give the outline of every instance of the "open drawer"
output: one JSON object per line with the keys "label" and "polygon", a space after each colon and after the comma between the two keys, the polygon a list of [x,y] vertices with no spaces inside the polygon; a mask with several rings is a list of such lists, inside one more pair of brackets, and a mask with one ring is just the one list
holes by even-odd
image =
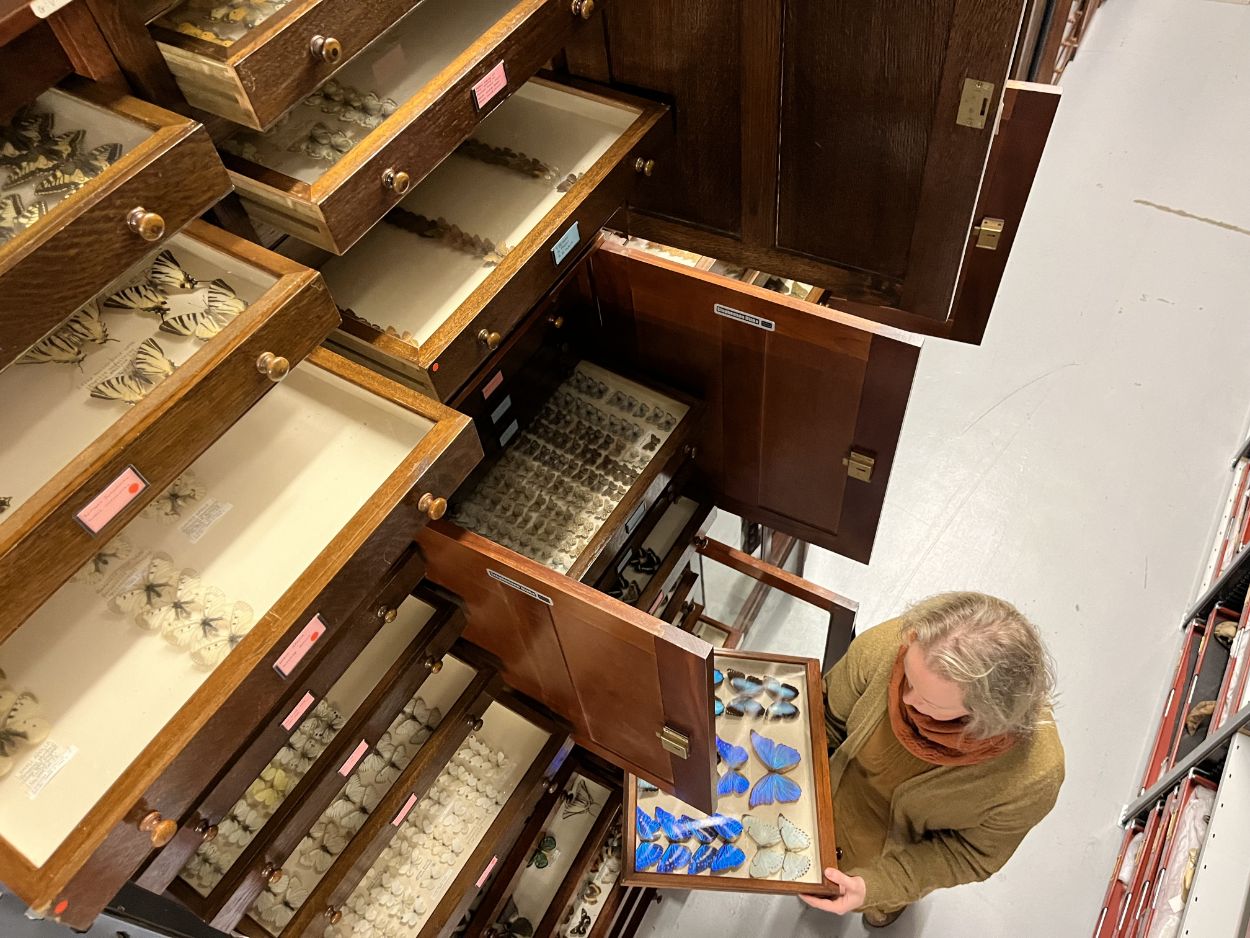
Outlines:
{"label": "open drawer", "polygon": [[[195,458],[277,383],[287,369],[313,350],[338,322],[338,313],[317,273],[197,220],[155,249],[0,374],[0,436],[11,443],[0,454],[4,512],[0,514],[0,593],[7,599],[0,611],[0,639],[10,633],[99,549],[101,543],[158,497]],[[168,509],[180,515],[184,506],[169,502]]]}
{"label": "open drawer", "polygon": [[[308,649],[344,625],[410,543],[414,532],[461,480],[481,453],[465,418],[319,349],[218,439],[160,498],[103,546],[91,560],[0,645],[0,664],[13,688],[30,694],[31,735],[13,754],[0,785],[0,878],[32,907],[73,924],[88,922],[151,852],[172,840],[180,819],[255,726],[257,713],[268,713],[306,666]],[[181,518],[158,507],[176,502],[184,509]],[[165,777],[176,758],[184,771]]]}
{"label": "open drawer", "polygon": [[222,145],[236,186],[254,218],[335,253],[344,253],[415,185],[472,133],[479,121],[558,52],[594,4],[577,0],[424,0],[264,133],[246,130],[227,138]]}
{"label": "open drawer", "polygon": [[8,365],[151,249],[153,244],[183,227],[231,190],[229,181],[207,132],[193,121],[86,82],[72,82],[69,90],[49,89],[0,128],[0,164],[6,173],[0,194],[0,369]]}
{"label": "open drawer", "polygon": [[650,163],[669,127],[662,107],[610,92],[599,93],[533,78],[492,114],[351,251],[321,268],[345,316],[344,328],[333,340],[441,400],[448,400],[498,347],[566,269],[571,268],[608,219],[625,204],[636,182],[646,186]]}

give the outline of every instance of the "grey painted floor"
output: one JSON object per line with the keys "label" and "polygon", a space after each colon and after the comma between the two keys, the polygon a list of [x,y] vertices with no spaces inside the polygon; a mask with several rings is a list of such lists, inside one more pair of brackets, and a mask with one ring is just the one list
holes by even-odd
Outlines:
{"label": "grey painted floor", "polygon": [[[985,343],[980,350],[934,341],[925,346],[872,564],[865,567],[816,550],[807,565],[810,578],[861,601],[861,628],[890,617],[910,601],[949,588],[983,589],[1014,600],[1042,627],[1059,665],[1061,698],[1058,716],[1068,755],[1068,779],[1056,811],[1031,835],[1008,867],[988,883],[933,894],[882,935],[1081,937],[1092,932],[1119,839],[1116,816],[1134,791],[1178,640],[1177,628],[1197,584],[1224,495],[1229,458],[1246,433],[1250,371],[1250,163],[1250,4],[1212,0],[1109,0],[1064,84],[1065,98]],[[674,893],[655,909],[642,936],[859,936],[867,934],[860,922],[802,910],[794,899]],[[822,624],[780,604],[750,637],[753,647],[820,656]],[[1136,200],[1208,218],[1198,221]]]}

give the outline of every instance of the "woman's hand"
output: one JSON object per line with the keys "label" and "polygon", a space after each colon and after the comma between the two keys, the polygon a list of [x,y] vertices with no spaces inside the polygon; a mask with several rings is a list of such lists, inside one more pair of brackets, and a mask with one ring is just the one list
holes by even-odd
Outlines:
{"label": "woman's hand", "polygon": [[840,871],[832,868],[827,868],[824,872],[825,878],[839,888],[841,894],[835,899],[824,899],[806,895],[800,895],[800,899],[811,907],[835,914],[842,915],[857,911],[864,905],[866,898],[866,884],[862,877],[848,876]]}

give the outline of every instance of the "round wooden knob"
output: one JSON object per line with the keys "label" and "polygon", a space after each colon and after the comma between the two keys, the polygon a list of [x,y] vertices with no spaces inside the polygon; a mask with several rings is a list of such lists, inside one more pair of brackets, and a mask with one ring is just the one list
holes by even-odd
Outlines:
{"label": "round wooden knob", "polygon": [[128,227],[146,241],[154,242],[160,239],[165,233],[165,222],[161,215],[139,206],[132,209],[127,213],[126,220]]}
{"label": "round wooden knob", "polygon": [[440,673],[443,668],[443,659],[429,656],[424,659],[423,664],[425,668],[434,674]]}
{"label": "round wooden knob", "polygon": [[378,607],[376,614],[379,619],[388,624],[394,621],[397,616],[397,609],[384,604]]}
{"label": "round wooden knob", "polygon": [[163,818],[159,812],[153,811],[144,816],[139,825],[139,830],[149,834],[152,847],[157,848],[163,847],[171,841],[179,829],[175,821]]}
{"label": "round wooden knob", "polygon": [[548,322],[553,328],[558,330],[563,328],[565,321],[564,317],[561,315],[555,315],[548,318]]}
{"label": "round wooden knob", "polygon": [[432,520],[438,520],[445,515],[447,508],[447,500],[427,492],[420,497],[418,504],[418,510],[424,513]]}
{"label": "round wooden knob", "polygon": [[484,724],[483,720],[479,717],[475,717],[471,714],[468,718],[468,722],[472,732],[478,732],[483,728]]}
{"label": "round wooden knob", "polygon": [[635,162],[634,166],[635,172],[647,177],[651,177],[655,168],[655,160],[638,157]]}
{"label": "round wooden knob", "polygon": [[382,180],[384,187],[400,195],[402,195],[408,191],[411,185],[411,176],[405,171],[388,168],[382,173]]}
{"label": "round wooden knob", "polygon": [[271,352],[264,352],[257,359],[257,370],[271,381],[275,383],[282,381],[290,372],[290,364],[288,360]]}
{"label": "round wooden knob", "polygon": [[478,341],[485,345],[491,351],[497,350],[502,341],[502,337],[500,333],[496,331],[490,331],[483,329],[477,334]]}
{"label": "round wooden knob", "polygon": [[193,830],[200,835],[203,843],[208,843],[214,841],[218,834],[218,829],[217,825],[212,824],[206,819],[201,819]]}
{"label": "round wooden knob", "polygon": [[335,64],[339,62],[343,52],[341,43],[336,38],[314,35],[310,41],[310,49],[313,55],[328,64]]}
{"label": "round wooden knob", "polygon": [[342,920],[342,911],[332,906],[330,906],[325,909],[324,916],[331,925],[336,925]]}
{"label": "round wooden knob", "polygon": [[585,20],[589,19],[592,15],[595,8],[595,4],[594,0],[573,0],[572,7],[573,14]]}
{"label": "round wooden knob", "polygon": [[267,864],[261,869],[260,874],[267,884],[271,885],[275,885],[281,882],[285,876],[284,870],[272,862]]}

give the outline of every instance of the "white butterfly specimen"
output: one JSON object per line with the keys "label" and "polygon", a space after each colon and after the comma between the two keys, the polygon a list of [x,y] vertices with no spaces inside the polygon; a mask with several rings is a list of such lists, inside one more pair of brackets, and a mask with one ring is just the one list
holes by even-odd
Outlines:
{"label": "white butterfly specimen", "polygon": [[331,804],[324,813],[324,819],[330,824],[336,825],[341,829],[350,833],[355,833],[364,822],[366,817],[359,807],[348,800],[341,798]]}
{"label": "white butterfly specimen", "polygon": [[18,691],[3,681],[4,673],[0,670],[0,777],[7,775],[13,768],[17,754],[23,748],[43,742],[50,732],[50,723],[40,715],[39,703],[35,696],[28,691]]}
{"label": "white butterfly specimen", "polygon": [[200,626],[204,638],[195,645],[191,653],[192,660],[199,666],[211,670],[221,663],[247,635],[253,624],[253,610],[247,603],[234,602],[206,593]]}
{"label": "white butterfly specimen", "polygon": [[143,511],[143,517],[154,518],[170,523],[184,516],[192,506],[207,494],[207,488],[191,471],[187,471],[173,481],[168,488],[154,499]]}
{"label": "white butterfly specimen", "polygon": [[89,392],[91,397],[95,399],[117,401],[132,405],[140,402],[152,387],[135,376],[130,374],[121,374],[92,385]]}
{"label": "white butterfly specimen", "polygon": [[132,360],[132,369],[137,376],[154,384],[173,374],[176,367],[172,361],[165,354],[159,343],[153,338],[149,338],[139,345]]}
{"label": "white butterfly specimen", "polygon": [[137,624],[148,627],[142,617],[144,613],[168,605],[176,594],[179,572],[167,555],[158,553],[152,555],[145,566],[139,571],[138,578],[109,601],[109,608],[114,612],[133,616]]}
{"label": "white butterfly specimen", "polygon": [[286,907],[282,897],[275,893],[275,886],[270,885],[259,895],[253,907],[254,911],[262,921],[274,924],[280,928],[285,926],[293,915],[293,911]]}
{"label": "white butterfly specimen", "polygon": [[183,267],[171,250],[166,249],[159,253],[153,261],[148,273],[148,280],[151,286],[164,291],[175,290],[193,290],[198,283]]}
{"label": "white butterfly specimen", "polygon": [[178,575],[172,598],[168,604],[142,610],[138,617],[139,624],[147,630],[158,631],[173,644],[182,645],[171,637],[196,620],[203,607],[205,590],[196,571],[184,568]]}
{"label": "white butterfly specimen", "polygon": [[118,290],[104,299],[102,303],[103,308],[146,313],[162,317],[170,310],[168,299],[156,288],[146,283],[141,283]]}
{"label": "white butterfly specimen", "polygon": [[778,815],[778,822],[775,826],[749,814],[742,817],[744,829],[758,847],[748,870],[753,878],[766,878],[780,873],[783,881],[795,881],[807,874],[811,868],[811,858],[804,853],[811,847],[811,836],[783,815]]}
{"label": "white butterfly specimen", "polygon": [[134,548],[131,542],[123,535],[118,535],[96,552],[92,557],[73,577],[75,581],[88,583],[94,586],[103,582],[105,578],[118,568],[121,563],[133,555]]}

